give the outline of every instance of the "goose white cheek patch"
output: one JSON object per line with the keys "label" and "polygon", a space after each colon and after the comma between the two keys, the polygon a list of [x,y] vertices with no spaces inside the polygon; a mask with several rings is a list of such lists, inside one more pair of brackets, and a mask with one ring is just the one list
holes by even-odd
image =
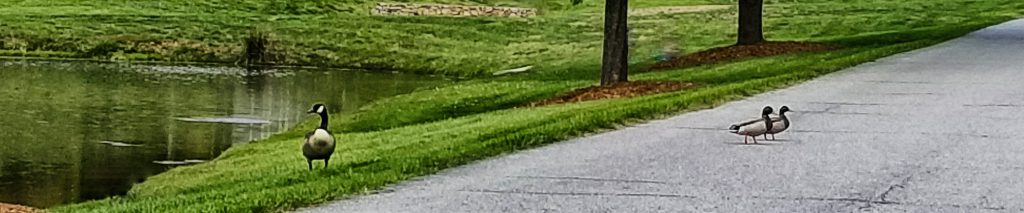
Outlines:
{"label": "goose white cheek patch", "polygon": [[319,106],[316,111],[318,112],[316,113],[323,113],[324,108],[323,106]]}

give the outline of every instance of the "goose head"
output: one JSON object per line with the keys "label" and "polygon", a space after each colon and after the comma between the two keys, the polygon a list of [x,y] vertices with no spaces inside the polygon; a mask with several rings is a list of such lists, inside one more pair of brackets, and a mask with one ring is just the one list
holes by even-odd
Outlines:
{"label": "goose head", "polygon": [[310,110],[306,113],[326,114],[326,106],[322,104],[316,103],[318,104],[314,104]]}
{"label": "goose head", "polygon": [[325,105],[317,103],[312,106],[312,108],[307,112],[310,113],[314,113],[319,115],[321,119],[320,126],[317,128],[327,130],[328,126],[328,115],[327,110]]}
{"label": "goose head", "polygon": [[787,106],[782,106],[779,110],[779,114],[782,115],[786,113],[787,112],[791,111],[789,107]]}

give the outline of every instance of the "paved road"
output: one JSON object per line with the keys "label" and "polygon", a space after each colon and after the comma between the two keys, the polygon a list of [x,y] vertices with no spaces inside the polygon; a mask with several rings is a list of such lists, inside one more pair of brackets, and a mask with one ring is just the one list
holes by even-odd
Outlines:
{"label": "paved road", "polygon": [[[339,201],[304,211],[321,212],[906,212],[1024,212],[1024,29],[1024,21],[1014,21],[986,29],[940,45],[890,57],[825,76],[797,86],[730,103],[714,109],[695,112],[611,132],[580,138],[481,162],[401,184],[377,194]],[[793,131],[779,135],[780,141],[755,145],[742,145],[742,138],[722,131],[730,122],[756,116],[765,104],[789,106],[795,110]]]}

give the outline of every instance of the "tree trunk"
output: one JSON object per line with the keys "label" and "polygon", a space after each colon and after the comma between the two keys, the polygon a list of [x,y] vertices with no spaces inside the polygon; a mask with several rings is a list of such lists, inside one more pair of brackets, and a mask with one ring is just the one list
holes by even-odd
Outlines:
{"label": "tree trunk", "polygon": [[628,11],[627,4],[627,0],[607,0],[605,11],[605,35],[603,55],[601,86],[611,85],[620,82],[624,82],[628,80],[628,46],[627,15]]}
{"label": "tree trunk", "polygon": [[760,43],[765,41],[763,34],[762,18],[763,4],[763,0],[739,0],[739,11],[738,38],[737,45],[747,45]]}

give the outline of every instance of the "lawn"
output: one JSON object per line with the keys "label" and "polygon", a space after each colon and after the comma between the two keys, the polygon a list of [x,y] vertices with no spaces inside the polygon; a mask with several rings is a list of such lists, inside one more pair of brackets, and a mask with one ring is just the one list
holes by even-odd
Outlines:
{"label": "lawn", "polygon": [[[139,60],[211,62],[233,63],[238,61],[245,37],[252,31],[270,33],[280,64],[307,65],[375,69],[394,69],[412,72],[469,76],[525,65],[538,65],[542,67],[575,67],[579,57],[595,57],[601,35],[593,33],[600,28],[599,17],[591,13],[597,2],[587,2],[577,7],[570,7],[568,0],[561,4],[555,1],[531,0],[500,1],[428,0],[411,2],[430,2],[519,6],[541,5],[547,15],[536,18],[433,18],[369,16],[369,10],[375,1],[352,0],[342,1],[272,1],[254,0],[232,1],[217,0],[213,1],[82,1],[0,0],[0,29],[0,55],[90,58],[102,60]],[[699,4],[705,1],[687,0],[682,3]]]}
{"label": "lawn", "polygon": [[[700,88],[649,96],[537,107],[523,107],[528,103],[597,83],[600,58],[601,2],[586,1],[580,6],[535,4],[527,1],[509,2],[474,1],[470,4],[513,5],[542,5],[545,11],[541,17],[525,19],[489,18],[399,17],[368,16],[361,12],[371,2],[349,1],[331,3],[341,10],[330,7],[274,6],[254,0],[228,7],[226,0],[191,4],[187,1],[111,3],[92,1],[0,1],[11,6],[0,8],[1,46],[8,55],[46,54],[79,57],[120,57],[153,60],[208,61],[234,61],[243,36],[253,29],[271,32],[284,51],[286,63],[388,69],[471,78],[449,85],[385,99],[361,109],[358,113],[341,117],[332,126],[341,142],[330,167],[309,172],[298,152],[301,135],[316,123],[312,119],[293,130],[262,141],[233,147],[216,159],[203,164],[175,168],[138,184],[125,196],[51,208],[59,212],[273,212],[313,205],[378,189],[387,185],[489,157],[651,119],[714,106],[722,103],[793,84],[874,59],[942,42],[983,27],[1019,17],[1024,10],[1024,2],[1013,0],[913,0],[896,2],[879,0],[827,1],[767,1],[765,27],[769,39],[829,42],[846,46],[838,51],[775,56],[657,72],[634,73],[633,80],[677,80],[698,83]],[[637,67],[648,64],[664,40],[680,42],[687,53],[732,43],[735,32],[735,11],[728,10],[694,13],[630,17],[637,43],[632,62]],[[635,7],[728,3],[724,1],[633,0]],[[525,74],[499,77],[486,76],[491,71],[533,64],[536,68]],[[147,41],[168,47],[147,52]]]}

